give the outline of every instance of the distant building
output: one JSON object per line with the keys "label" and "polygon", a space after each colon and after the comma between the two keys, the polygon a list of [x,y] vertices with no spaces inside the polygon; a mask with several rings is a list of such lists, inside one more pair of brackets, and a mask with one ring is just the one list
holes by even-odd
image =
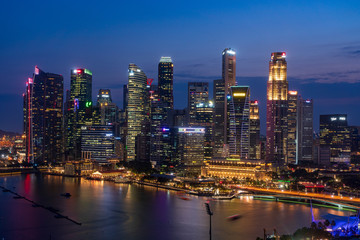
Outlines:
{"label": "distant building", "polygon": [[189,126],[196,125],[195,115],[196,106],[199,104],[208,102],[209,98],[209,84],[206,82],[189,82],[188,85],[188,120]]}
{"label": "distant building", "polygon": [[225,122],[224,124],[225,118],[225,84],[222,78],[218,80],[214,80],[214,100],[215,104],[214,115],[214,128],[213,132],[214,138],[214,156],[220,157],[222,154],[223,148],[225,143],[224,139],[225,131]]}
{"label": "distant building", "polygon": [[81,126],[81,144],[82,160],[93,160],[99,163],[107,163],[107,159],[111,158],[114,154],[114,138],[113,133],[112,126]]}
{"label": "distant building", "polygon": [[50,73],[46,73],[36,67],[32,78],[28,79],[26,92],[24,95],[24,131],[26,139],[26,160],[29,162],[58,162],[63,160],[63,87],[63,76],[61,75]]}
{"label": "distant building", "polygon": [[300,164],[312,162],[317,162],[313,157],[313,144],[314,140],[313,133],[313,99],[304,99],[300,98],[299,104],[298,121],[298,146],[297,150],[298,154],[297,153],[298,158],[297,162]]}
{"label": "distant building", "polygon": [[250,88],[247,86],[232,86],[228,95],[227,96],[228,110],[227,114],[228,118],[228,127],[227,131],[229,150],[230,156],[237,156],[238,160],[242,160],[249,159],[250,137]]}
{"label": "distant building", "polygon": [[298,162],[298,145],[299,121],[298,117],[300,116],[299,113],[299,96],[297,91],[288,91],[288,108],[287,119],[288,123],[287,136],[288,134],[287,143],[287,164],[297,164]]}
{"label": "distant building", "polygon": [[287,135],[288,122],[287,118],[288,110],[288,90],[287,71],[286,52],[273,52],[271,55],[271,59],[269,63],[269,78],[267,86],[267,110],[266,133],[267,140],[266,141],[266,161],[281,168],[287,161]]}
{"label": "distant building", "polygon": [[261,152],[260,131],[260,121],[259,108],[259,104],[257,100],[255,100],[250,102],[250,139],[249,158],[251,159],[255,159],[260,160],[261,158]]}
{"label": "distant building", "polygon": [[141,130],[142,124],[145,118],[145,111],[147,100],[146,98],[147,94],[147,78],[144,72],[136,65],[131,63],[128,70],[128,83],[127,87],[128,91],[127,108],[127,136],[126,141],[127,157],[127,161],[131,161],[135,160],[135,148],[136,136],[140,134]]}
{"label": "distant building", "polygon": [[160,100],[164,105],[165,110],[172,110],[174,101],[173,94],[173,69],[174,65],[173,65],[171,57],[161,57],[158,67],[158,84]]}
{"label": "distant building", "polygon": [[[331,115],[320,115],[320,148],[324,148],[329,147],[330,149],[330,163],[350,163],[351,141],[351,137],[350,128],[348,127],[347,116],[346,114],[333,114]],[[321,157],[323,160],[324,161],[323,157]]]}
{"label": "distant building", "polygon": [[87,124],[91,124],[92,118],[92,72],[87,69],[72,69],[71,72],[70,95],[67,112],[68,119],[67,126],[66,152],[69,160],[77,160],[81,158],[81,127]]}
{"label": "distant building", "polygon": [[189,172],[200,173],[201,167],[204,163],[204,144],[205,128],[192,128],[178,128],[178,151],[180,160],[180,164]]}

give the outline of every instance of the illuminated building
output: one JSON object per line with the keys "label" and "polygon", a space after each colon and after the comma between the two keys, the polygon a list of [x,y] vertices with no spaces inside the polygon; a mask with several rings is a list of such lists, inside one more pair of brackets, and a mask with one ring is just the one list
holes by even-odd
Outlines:
{"label": "illuminated building", "polygon": [[269,77],[267,85],[267,110],[266,133],[266,161],[273,163],[278,167],[280,167],[287,163],[287,131],[288,123],[287,118],[288,104],[287,102],[288,90],[287,71],[286,52],[275,52],[271,54],[271,59],[269,63]]}
{"label": "illuminated building", "polygon": [[158,83],[159,93],[160,99],[164,105],[164,107],[166,111],[174,109],[173,108],[173,101],[174,103],[173,96],[173,65],[171,57],[161,57],[158,67]]}
{"label": "illuminated building", "polygon": [[94,160],[100,163],[107,163],[107,159],[111,158],[114,154],[114,138],[113,133],[112,126],[81,126],[81,151],[83,160],[88,159]]}
{"label": "illuminated building", "polygon": [[100,124],[103,125],[114,125],[118,120],[118,108],[115,103],[112,102],[111,93],[112,92],[108,89],[100,89],[98,94],[97,97],[97,107],[99,107],[100,115]]}
{"label": "illuminated building", "polygon": [[26,92],[24,96],[24,112],[26,116],[25,120],[26,152],[26,158],[28,162],[55,162],[62,161],[63,153],[63,131],[62,127],[63,117],[63,76],[61,75],[50,73],[46,73],[36,67],[32,78],[28,79]]}
{"label": "illuminated building", "polygon": [[299,104],[298,121],[298,163],[300,164],[313,161],[313,104],[313,99],[304,99],[300,98]]}
{"label": "illuminated building", "polygon": [[178,128],[178,151],[179,155],[180,163],[184,168],[188,172],[200,173],[202,164],[204,163],[204,142],[205,128],[192,128]]}
{"label": "illuminated building", "polygon": [[68,159],[72,160],[76,160],[80,159],[81,155],[81,127],[87,124],[91,124],[92,118],[92,73],[90,70],[82,68],[84,69],[72,69],[71,73],[70,94],[68,114],[67,132],[67,144],[66,144]]}
{"label": "illuminated building", "polygon": [[145,118],[145,111],[147,100],[146,98],[147,94],[147,78],[144,72],[136,65],[131,63],[128,70],[128,83],[127,87],[128,91],[127,108],[127,136],[126,140],[127,158],[128,161],[132,161],[135,160],[135,145],[136,137],[141,131],[142,124]]}
{"label": "illuminated building", "polygon": [[227,120],[228,113],[227,109],[228,105],[226,96],[230,94],[230,87],[235,86],[236,84],[236,52],[230,48],[225,48],[222,53],[222,80],[214,80],[214,93],[215,109],[215,113],[214,122],[215,120],[214,137],[215,141],[214,152],[215,156],[222,156],[224,157],[228,155],[228,147],[227,142],[228,138],[227,133],[228,135],[228,118]]}
{"label": "illuminated building", "polygon": [[213,132],[214,124],[213,120],[214,114],[214,105],[212,101],[207,101],[209,102],[199,103],[197,104],[195,109],[194,112],[195,117],[191,126],[196,127],[204,127],[205,129],[204,142],[204,156],[205,160],[208,160],[212,158],[213,154],[213,141],[214,143],[213,136]]}
{"label": "illuminated building", "polygon": [[212,177],[227,178],[231,179],[235,178],[240,179],[250,179],[260,181],[260,180],[267,181],[272,180],[267,174],[267,169],[271,168],[271,164],[267,164],[263,162],[259,161],[239,161],[229,158],[225,159],[227,160],[221,159],[215,159],[206,164],[202,169],[202,175]]}
{"label": "illuminated building", "polygon": [[[320,115],[320,148],[323,147],[323,148],[328,147],[330,148],[330,163],[350,163],[351,141],[351,134],[350,127],[348,127],[347,116],[346,114],[334,114],[330,115]],[[324,159],[320,156],[320,157],[324,163]]]}
{"label": "illuminated building", "polygon": [[209,84],[206,82],[189,82],[188,85],[188,122],[189,126],[191,126],[196,123],[195,116],[195,111],[197,104],[204,103],[208,102],[209,98]]}
{"label": "illuminated building", "polygon": [[214,152],[213,150],[214,155],[219,157],[222,155],[223,147],[224,143],[225,145],[224,136],[224,130],[225,110],[224,106],[225,102],[225,85],[223,79],[218,79],[220,80],[214,80],[214,99],[215,103],[214,118],[214,132],[213,130],[214,138]]}
{"label": "illuminated building", "polygon": [[237,156],[239,159],[244,160],[249,158],[250,138],[250,88],[247,86],[232,86],[228,95],[227,94],[228,124],[227,134],[228,140],[229,150],[230,156]]}
{"label": "illuminated building", "polygon": [[249,158],[251,159],[255,159],[260,160],[261,158],[261,153],[260,132],[260,122],[259,109],[259,105],[257,100],[253,101],[250,101],[250,139]]}
{"label": "illuminated building", "polygon": [[299,96],[297,91],[289,91],[288,94],[288,114],[287,118],[288,122],[288,129],[287,150],[287,163],[294,164],[298,164],[298,154],[297,156],[298,150],[298,115],[299,109],[298,111],[299,103]]}

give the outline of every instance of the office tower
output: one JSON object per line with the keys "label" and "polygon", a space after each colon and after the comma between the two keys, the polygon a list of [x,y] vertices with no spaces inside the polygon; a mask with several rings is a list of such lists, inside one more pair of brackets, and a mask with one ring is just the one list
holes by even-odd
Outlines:
{"label": "office tower", "polygon": [[278,167],[282,167],[287,161],[287,129],[288,125],[287,118],[287,108],[288,110],[287,101],[288,90],[287,71],[286,52],[275,52],[271,54],[271,59],[269,63],[269,77],[267,85],[267,110],[266,133],[266,161],[273,164]]}
{"label": "office tower", "polygon": [[193,124],[190,125],[196,127],[201,127],[205,128],[204,141],[204,159],[207,160],[211,160],[211,159],[213,155],[213,147],[214,143],[213,136],[214,120],[213,122],[214,112],[214,105],[212,101],[208,101],[203,103],[198,103],[195,108],[194,113],[195,118],[193,120]]}
{"label": "office tower", "polygon": [[188,120],[189,126],[194,126],[192,125],[196,122],[195,118],[195,110],[197,105],[201,103],[204,103],[208,102],[209,98],[209,84],[206,82],[189,82],[188,85]]}
{"label": "office tower", "polygon": [[114,139],[112,126],[98,126],[92,125],[94,126],[81,126],[81,160],[88,159],[94,160],[99,163],[107,163],[107,159],[111,158],[114,154]]}
{"label": "office tower", "polygon": [[297,148],[298,156],[298,163],[301,164],[306,163],[313,162],[313,140],[314,142],[313,135],[313,100],[307,100],[300,98],[299,102],[298,123],[298,150]]}
{"label": "office tower", "polygon": [[170,127],[183,127],[188,126],[188,120],[187,109],[173,109],[175,110],[171,111],[169,119],[169,123]]}
{"label": "office tower", "polygon": [[161,57],[158,67],[158,84],[160,100],[163,102],[165,110],[167,111],[173,109],[173,101],[174,103],[173,96],[173,65],[171,57]]}
{"label": "office tower", "polygon": [[61,75],[50,73],[46,73],[36,67],[32,78],[28,79],[26,93],[24,97],[26,107],[24,112],[26,115],[25,121],[26,151],[26,158],[28,162],[38,163],[49,162],[55,162],[62,161],[63,151],[62,147],[63,143],[63,108],[63,76]]}
{"label": "office tower", "polygon": [[128,86],[129,85],[125,84],[123,86],[123,106],[124,112],[127,108],[128,102]]}
{"label": "office tower", "polygon": [[249,158],[250,138],[250,88],[247,86],[232,86],[228,95],[227,96],[228,122],[227,137],[228,135],[229,152],[230,156],[243,160],[247,159]]}
{"label": "office tower", "polygon": [[183,166],[187,173],[192,173],[199,174],[201,169],[204,163],[204,142],[205,128],[178,128],[178,151],[179,155],[180,163]]}
{"label": "office tower", "polygon": [[225,85],[223,79],[218,79],[220,80],[214,80],[214,95],[213,93],[215,103],[214,118],[214,156],[219,157],[222,155],[223,147],[224,143],[225,145],[224,136],[225,135],[224,131],[225,123],[224,125],[225,115]]}
{"label": "office tower", "polygon": [[171,141],[171,135],[170,128],[168,123],[170,119],[167,118],[168,112],[164,110],[166,105],[162,102],[159,94],[159,90],[157,85],[151,85],[150,89],[151,97],[150,95],[151,109],[150,119],[151,125],[150,130],[151,134],[150,147],[150,158],[153,163],[158,167],[167,166],[171,159],[172,154]]}
{"label": "office tower", "polygon": [[259,104],[257,100],[253,100],[255,101],[250,101],[250,143],[249,154],[249,158],[252,159],[260,160],[261,158],[261,153],[260,132],[260,121],[259,108]]}
{"label": "office tower", "polygon": [[299,105],[299,96],[297,91],[288,91],[288,114],[287,118],[288,122],[288,129],[287,150],[287,164],[298,164],[298,128],[299,128],[298,124],[299,110],[298,111]]}
{"label": "office tower", "polygon": [[218,80],[214,80],[214,93],[215,109],[215,113],[214,122],[215,120],[214,137],[215,142],[214,151],[214,155],[218,157],[224,157],[228,155],[228,147],[227,143],[228,137],[227,138],[228,130],[227,132],[228,127],[227,125],[229,121],[227,120],[228,112],[227,108],[228,106],[227,101],[227,97],[230,92],[230,87],[236,85],[236,52],[230,48],[226,48],[222,53],[222,79]]}
{"label": "office tower", "polygon": [[67,134],[66,151],[69,159],[76,160],[81,158],[81,127],[87,124],[91,124],[92,118],[92,73],[90,70],[82,68],[84,69],[72,69],[71,72],[70,95],[69,103],[70,107],[68,113]]}
{"label": "office tower", "polygon": [[112,100],[111,93],[110,89],[99,89],[97,97],[97,105],[103,105],[107,103],[112,103]]}
{"label": "office tower", "polygon": [[141,131],[142,124],[145,118],[145,111],[147,100],[146,101],[147,91],[147,78],[144,72],[136,65],[131,63],[128,70],[128,83],[127,87],[128,91],[127,108],[127,137],[126,142],[127,156],[127,160],[131,161],[135,160],[135,145],[136,137]]}
{"label": "office tower", "polygon": [[[329,147],[330,149],[330,160],[329,158],[330,163],[350,163],[351,142],[351,138],[350,129],[347,122],[347,114],[333,114],[331,115],[320,115],[320,148],[324,148]],[[321,158],[324,162],[325,161],[322,156]]]}
{"label": "office tower", "polygon": [[[99,108],[100,118],[100,125],[114,125],[117,123],[118,119],[118,108],[115,103],[112,102],[111,93],[112,92],[108,89],[100,89],[98,94],[97,97],[97,107]],[[95,121],[97,120],[93,120],[93,124]]]}

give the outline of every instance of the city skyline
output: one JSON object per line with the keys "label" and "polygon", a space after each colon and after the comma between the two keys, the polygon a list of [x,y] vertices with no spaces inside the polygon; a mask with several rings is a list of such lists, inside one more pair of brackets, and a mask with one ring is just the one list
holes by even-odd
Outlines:
{"label": "city skyline", "polygon": [[[127,65],[133,61],[145,71],[148,77],[156,79],[158,62],[161,56],[171,56],[175,65],[174,76],[174,101],[176,109],[185,108],[187,103],[181,98],[186,92],[187,82],[202,81],[210,82],[221,77],[221,58],[218,53],[229,46],[237,51],[237,81],[239,85],[249,85],[252,90],[252,97],[259,100],[261,120],[264,127],[266,98],[267,60],[270,53],[276,51],[286,51],[289,65],[288,80],[291,88],[301,93],[304,99],[310,98],[314,99],[314,130],[319,131],[319,114],[348,113],[350,125],[359,125],[360,114],[356,110],[359,106],[359,97],[356,90],[360,87],[360,79],[357,64],[359,57],[359,37],[357,21],[359,17],[356,10],[359,3],[351,1],[344,3],[333,1],[328,5],[307,1],[301,6],[294,3],[279,4],[264,0],[262,5],[251,6],[246,3],[234,3],[230,7],[217,3],[212,3],[207,6],[195,2],[193,10],[188,9],[186,2],[177,5],[170,3],[171,14],[166,12],[161,4],[147,13],[147,3],[138,8],[143,17],[135,20],[130,11],[125,11],[127,3],[118,8],[120,12],[114,12],[106,6],[93,7],[92,3],[86,6],[81,1],[73,4],[71,10],[64,5],[51,3],[34,4],[26,3],[21,7],[16,6],[19,17],[10,17],[6,11],[3,15],[5,26],[2,41],[3,58],[0,59],[3,88],[0,92],[0,112],[8,114],[11,118],[1,119],[0,124],[4,130],[21,132],[21,96],[27,78],[31,76],[34,65],[53,73],[64,75],[64,89],[69,89],[70,77],[68,73],[71,68],[90,68],[94,74],[93,97],[100,88],[112,89],[114,102],[120,107],[122,102],[122,87],[127,81]],[[74,18],[62,21],[50,17],[48,22],[42,21],[42,17],[29,15],[32,9],[45,9],[50,8],[57,12],[73,13],[79,7],[93,11],[98,11],[99,20],[91,18],[86,22],[73,14]],[[170,40],[165,41],[156,37],[163,25]],[[279,22],[278,27],[271,32],[267,29],[273,22]],[[228,26],[224,25],[225,16],[229,16],[232,23]],[[273,9],[281,12],[280,16],[272,16]],[[16,7],[11,3],[6,3],[10,9]],[[211,35],[211,44],[204,43]],[[149,39],[139,38],[139,32]],[[124,39],[124,35],[130,36],[128,41]],[[272,39],[276,35],[281,35],[281,38]],[[224,33],[230,33],[231,39]],[[102,40],[96,40],[100,35]]]}

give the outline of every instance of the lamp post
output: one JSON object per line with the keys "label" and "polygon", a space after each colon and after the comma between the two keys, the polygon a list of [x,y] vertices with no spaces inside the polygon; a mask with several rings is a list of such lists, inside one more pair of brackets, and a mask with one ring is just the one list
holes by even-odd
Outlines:
{"label": "lamp post", "polygon": [[213,214],[213,212],[211,211],[209,203],[205,203],[206,210],[208,215],[209,215],[210,219],[210,225],[209,232],[210,240],[212,239],[212,235],[211,222],[211,217]]}

